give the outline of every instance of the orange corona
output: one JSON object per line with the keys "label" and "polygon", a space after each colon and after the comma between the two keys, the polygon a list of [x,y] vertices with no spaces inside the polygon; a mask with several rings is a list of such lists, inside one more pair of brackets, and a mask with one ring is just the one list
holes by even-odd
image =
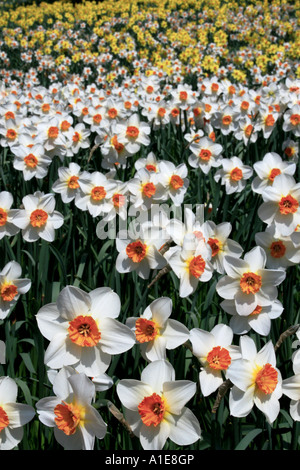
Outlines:
{"label": "orange corona", "polygon": [[210,247],[211,247],[212,253],[212,257],[216,256],[219,252],[221,248],[220,245],[220,241],[218,239],[214,238],[209,238],[207,242]]}
{"label": "orange corona", "polygon": [[0,432],[9,425],[9,419],[6,412],[4,410],[0,405]]}
{"label": "orange corona", "polygon": [[139,129],[135,126],[128,126],[126,132],[126,136],[130,138],[137,138],[139,134]]}
{"label": "orange corona", "polygon": [[13,284],[5,283],[1,285],[0,290],[0,294],[3,301],[11,302],[18,294],[17,286],[16,286]]}
{"label": "orange corona", "polygon": [[209,149],[201,149],[200,153],[199,154],[199,158],[204,161],[209,161],[211,159],[212,153]]}
{"label": "orange corona", "polygon": [[54,409],[54,414],[56,415],[55,422],[58,428],[62,431],[67,435],[73,435],[76,431],[77,427],[80,423],[81,411],[79,407],[73,404],[69,404],[63,401],[62,404],[58,404]]}
{"label": "orange corona", "polygon": [[147,427],[152,425],[155,427],[160,424],[163,419],[166,410],[166,406],[165,402],[161,396],[155,393],[150,396],[146,397],[139,403],[138,408],[139,413],[143,422]]}
{"label": "orange corona", "polygon": [[273,182],[276,176],[279,176],[277,175],[281,174],[281,170],[277,168],[273,168],[270,172],[268,177],[269,181]]}
{"label": "orange corona", "polygon": [[226,370],[229,366],[231,363],[231,358],[229,353],[227,349],[219,346],[216,346],[209,352],[206,358],[206,359],[208,363],[209,367],[215,370]]}
{"label": "orange corona", "polygon": [[136,339],[141,343],[143,343],[151,341],[157,336],[159,331],[157,325],[154,321],[148,320],[144,318],[139,318],[136,322],[136,326],[135,331]]}
{"label": "orange corona", "polygon": [[262,285],[262,277],[252,272],[247,272],[245,273],[244,273],[240,281],[240,286],[243,292],[247,294],[253,293],[251,294],[253,294],[257,293],[260,289]]}
{"label": "orange corona", "polygon": [[255,381],[255,383],[259,390],[263,392],[265,394],[269,394],[273,392],[274,392],[278,382],[278,373],[274,367],[273,367],[268,363],[261,367],[256,374]]}
{"label": "orange corona", "polygon": [[40,228],[44,226],[46,223],[48,218],[48,214],[43,210],[39,209],[37,209],[33,211],[30,216],[30,224],[34,227]]}
{"label": "orange corona", "polygon": [[6,211],[4,209],[0,208],[0,227],[5,225],[7,221],[8,216]]}
{"label": "orange corona", "polygon": [[31,168],[35,168],[38,164],[38,159],[33,154],[29,154],[25,157],[24,158],[24,162],[26,165],[27,166]]}
{"label": "orange corona", "polygon": [[91,194],[91,198],[95,201],[100,201],[104,199],[106,195],[106,192],[103,186],[96,186],[92,189]]}
{"label": "orange corona", "polygon": [[170,186],[175,190],[177,190],[183,187],[184,183],[183,179],[180,176],[176,175],[172,175],[172,177],[170,179]]}
{"label": "orange corona", "polygon": [[67,184],[70,189],[75,189],[79,188],[79,184],[78,181],[79,177],[74,175],[75,176],[71,176],[68,180]]}
{"label": "orange corona", "polygon": [[242,179],[243,178],[243,174],[241,169],[237,167],[235,167],[235,168],[231,170],[230,175],[230,179],[233,181],[238,181]]}
{"label": "orange corona", "polygon": [[281,240],[275,242],[274,243],[273,241],[270,247],[270,253],[272,257],[276,258],[280,258],[284,256],[286,251],[286,247],[285,246]]}
{"label": "orange corona", "polygon": [[145,257],[147,252],[147,246],[140,241],[129,243],[126,248],[126,253],[129,258],[132,259],[133,262],[138,263],[142,261]]}
{"label": "orange corona", "polygon": [[196,278],[200,278],[200,277],[203,273],[205,269],[205,262],[201,255],[198,255],[198,256],[191,258],[193,259],[188,260],[188,265],[189,273]]}
{"label": "orange corona", "polygon": [[98,328],[96,321],[90,316],[86,316],[78,315],[74,320],[70,321],[68,329],[69,335],[71,341],[79,346],[84,347],[95,347],[101,338],[101,334]]}
{"label": "orange corona", "polygon": [[294,213],[298,210],[299,204],[297,200],[293,197],[290,195],[289,195],[281,198],[281,199],[279,202],[279,209],[281,214],[285,215],[289,214]]}

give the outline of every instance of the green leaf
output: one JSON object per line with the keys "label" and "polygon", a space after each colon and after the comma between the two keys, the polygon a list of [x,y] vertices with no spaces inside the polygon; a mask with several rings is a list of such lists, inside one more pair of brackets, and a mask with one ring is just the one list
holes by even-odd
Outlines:
{"label": "green leaf", "polygon": [[235,448],[235,450],[245,450],[254,439],[254,438],[262,432],[262,429],[258,428],[249,432],[239,443]]}

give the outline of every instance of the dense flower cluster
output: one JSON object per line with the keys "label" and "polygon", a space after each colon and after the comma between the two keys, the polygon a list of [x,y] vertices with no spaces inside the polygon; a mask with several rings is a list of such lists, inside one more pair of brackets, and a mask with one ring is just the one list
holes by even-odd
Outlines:
{"label": "dense flower cluster", "polygon": [[[169,440],[179,446],[192,445],[202,439],[201,419],[195,396],[209,397],[230,380],[229,414],[242,419],[256,406],[271,426],[277,419],[283,394],[291,399],[290,417],[299,422],[299,348],[290,359],[291,373],[287,378],[276,363],[276,347],[269,338],[273,323],[286,312],[283,286],[292,269],[299,279],[300,227],[299,139],[300,135],[300,67],[296,51],[299,44],[299,4],[227,2],[171,1],[167,2],[129,2],[108,2],[80,4],[56,3],[57,9],[44,3],[44,8],[22,7],[7,10],[1,19],[0,64],[0,151],[2,156],[0,204],[0,240],[11,259],[0,270],[0,320],[7,322],[21,295],[33,301],[36,278],[22,278],[21,253],[26,253],[33,267],[40,247],[40,267],[48,246],[58,259],[63,273],[63,262],[55,245],[59,237],[71,239],[74,219],[89,221],[76,235],[87,236],[89,245],[96,240],[105,252],[108,239],[115,255],[106,284],[86,285],[80,268],[73,286],[66,275],[52,301],[38,304],[32,318],[46,343],[43,360],[54,395],[40,397],[35,404],[39,421],[54,430],[55,440],[66,449],[94,449],[95,439],[103,440],[108,428],[95,406],[97,393],[114,391],[124,409],[127,424],[144,449],[162,449]],[[0,449],[14,448],[23,438],[23,425],[34,418],[33,406],[16,404],[17,386],[11,377],[0,377]],[[178,306],[194,300],[206,285],[209,299],[214,293],[222,321],[201,323],[201,310],[192,327],[177,319]],[[115,290],[114,274],[127,290],[129,282],[140,286],[151,294],[145,310],[140,307],[124,318],[120,296]],[[108,373],[114,357],[135,350],[140,364],[140,377],[113,376]],[[182,348],[190,351],[199,380],[175,379],[177,365],[170,360],[171,353]],[[262,229],[243,237],[243,227],[233,222],[227,213],[233,200],[256,218]],[[5,342],[0,341],[0,365],[6,362]],[[159,281],[168,278],[171,293],[160,290]],[[21,194],[12,189],[8,173],[12,173]]]}

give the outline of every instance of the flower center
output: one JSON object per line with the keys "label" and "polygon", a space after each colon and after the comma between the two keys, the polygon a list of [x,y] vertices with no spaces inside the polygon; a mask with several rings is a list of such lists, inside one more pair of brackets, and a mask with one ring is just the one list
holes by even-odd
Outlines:
{"label": "flower center", "polygon": [[135,331],[136,339],[141,343],[152,341],[158,334],[159,332],[157,325],[154,321],[148,320],[143,318],[139,318],[136,322],[136,326]]}
{"label": "flower center", "polygon": [[18,295],[18,291],[16,286],[13,284],[5,283],[1,286],[0,291],[1,298],[5,301],[11,301],[15,298],[14,297]]}
{"label": "flower center", "polygon": [[184,100],[183,101],[187,100],[188,96],[187,92],[185,91],[181,91],[179,94],[179,96],[180,100]]}
{"label": "flower center", "polygon": [[278,382],[278,374],[276,370],[268,363],[267,363],[256,373],[255,382],[257,386],[263,393],[268,394],[272,393],[275,389]]}
{"label": "flower center", "polygon": [[220,250],[220,243],[218,239],[213,238],[209,238],[207,242],[211,248],[212,252],[212,257],[216,256]]}
{"label": "flower center", "polygon": [[205,269],[205,262],[201,255],[197,255],[199,256],[194,257],[187,262],[188,266],[189,273],[196,278],[199,278],[203,273]]}
{"label": "flower center", "polygon": [[156,166],[151,164],[147,164],[145,168],[150,172],[156,172],[157,170],[156,171]]}
{"label": "flower center", "polygon": [[232,117],[229,115],[225,116],[223,116],[222,121],[223,125],[227,126],[231,124],[232,120]]}
{"label": "flower center", "polygon": [[165,116],[166,112],[166,109],[162,107],[160,107],[157,112],[157,113],[161,118]]}
{"label": "flower center", "polygon": [[243,175],[242,170],[240,168],[236,167],[235,168],[231,170],[230,175],[231,180],[236,181],[238,181],[242,179]]}
{"label": "flower center", "polygon": [[259,305],[256,306],[256,307],[250,315],[251,315],[251,316],[260,314],[262,310],[262,307]]}
{"label": "flower center", "polygon": [[38,159],[32,154],[28,154],[25,158],[24,156],[24,161],[26,165],[27,166],[31,168],[32,168],[36,167],[38,163]]}
{"label": "flower center", "polygon": [[101,114],[97,114],[93,116],[93,122],[97,124],[99,124],[101,122],[102,118]]}
{"label": "flower center", "polygon": [[15,119],[15,114],[11,111],[7,111],[4,116],[6,120],[13,119]]}
{"label": "flower center", "polygon": [[97,186],[93,188],[91,192],[91,198],[95,201],[99,201],[105,198],[106,194],[106,192],[103,186]]}
{"label": "flower center", "polygon": [[57,427],[61,430],[67,435],[71,435],[75,433],[76,429],[80,422],[82,413],[80,407],[73,404],[69,404],[63,401],[63,404],[59,404],[54,408],[54,412],[56,416],[55,421]]}
{"label": "flower center", "polygon": [[0,432],[6,427],[9,425],[9,420],[7,414],[1,406],[0,407]]}
{"label": "flower center", "polygon": [[127,137],[132,138],[137,138],[139,134],[139,129],[135,126],[128,126],[126,132]]}
{"label": "flower center", "polygon": [[244,111],[248,110],[248,109],[250,105],[248,101],[242,101],[241,105],[241,109],[246,110]]}
{"label": "flower center", "polygon": [[142,185],[142,191],[145,196],[149,198],[150,198],[155,194],[156,190],[156,189],[155,185],[151,182],[150,182]]}
{"label": "flower center", "polygon": [[228,368],[231,363],[231,358],[229,353],[227,349],[219,346],[215,346],[208,354],[206,358],[210,367],[215,370],[225,370]]}
{"label": "flower center", "polygon": [[205,161],[209,161],[212,155],[212,152],[210,150],[206,149],[201,149],[200,154],[199,152],[199,157],[200,159]]}
{"label": "flower center", "polygon": [[245,134],[248,139],[250,137],[252,132],[254,128],[251,124],[250,124],[246,126],[245,130]]}
{"label": "flower center", "polygon": [[13,129],[8,129],[6,135],[6,137],[10,140],[15,140],[17,136],[17,134],[15,130]]}
{"label": "flower center", "polygon": [[37,209],[33,211],[30,216],[30,222],[33,227],[43,227],[46,223],[48,218],[48,214],[43,210],[39,209]]}
{"label": "flower center", "polygon": [[293,147],[286,147],[284,151],[284,152],[287,156],[287,157],[291,158],[295,153],[295,148]]}
{"label": "flower center", "polygon": [[116,193],[116,194],[113,195],[112,200],[115,207],[121,207],[125,204],[126,198],[124,195]]}
{"label": "flower center", "polygon": [[284,256],[286,251],[286,248],[282,241],[275,241],[277,242],[272,242],[270,249],[271,256],[275,258],[280,258]]}
{"label": "flower center", "polygon": [[71,124],[66,120],[64,120],[61,124],[61,129],[62,131],[66,131],[70,128]]}
{"label": "flower center", "polygon": [[73,320],[69,322],[68,330],[71,341],[79,346],[84,347],[91,347],[96,346],[101,338],[101,334],[98,328],[96,321],[90,316],[85,316],[79,315]]}
{"label": "flower center", "polygon": [[154,89],[151,85],[147,86],[146,91],[146,92],[150,94],[153,93]]}
{"label": "flower center", "polygon": [[59,133],[59,129],[55,126],[51,126],[48,130],[48,136],[49,138],[54,139],[58,137]]}
{"label": "flower center", "polygon": [[291,213],[295,213],[297,210],[299,206],[299,204],[297,200],[290,195],[284,197],[282,197],[279,203],[279,209],[281,213],[282,214],[286,215]]}
{"label": "flower center", "polygon": [[243,292],[247,294],[253,293],[253,294],[257,293],[260,289],[262,285],[262,277],[252,272],[247,272],[245,273],[244,273],[240,281],[240,286]]}
{"label": "flower center", "polygon": [[5,225],[7,221],[7,217],[8,217],[7,213],[4,209],[0,208],[0,227]]}
{"label": "flower center", "polygon": [[152,424],[155,428],[163,420],[166,409],[166,405],[162,397],[155,393],[150,396],[146,397],[139,403],[138,408],[139,413],[143,422],[147,426],[151,426]]}
{"label": "flower center", "polygon": [[72,138],[73,143],[74,142],[79,142],[81,137],[80,136],[80,135],[76,130]]}
{"label": "flower center", "polygon": [[273,182],[276,176],[280,174],[281,174],[281,170],[277,168],[273,168],[270,173],[268,179],[269,177],[269,181]]}
{"label": "flower center", "polygon": [[117,117],[118,113],[117,109],[113,108],[110,108],[107,113],[108,113],[108,115],[111,119],[115,119]]}
{"label": "flower center", "polygon": [[290,117],[290,121],[293,126],[296,126],[300,124],[300,114],[292,114]]}
{"label": "flower center", "polygon": [[270,114],[266,116],[265,120],[265,124],[267,127],[271,127],[275,124],[275,120],[272,114]]}
{"label": "flower center", "polygon": [[79,184],[78,181],[79,177],[74,175],[75,176],[71,176],[68,180],[67,184],[70,189],[75,189],[79,188]]}
{"label": "flower center", "polygon": [[136,241],[138,242],[133,242],[127,245],[126,249],[126,253],[128,257],[132,259],[132,261],[136,263],[140,262],[145,258],[147,250],[147,246],[140,241]]}
{"label": "flower center", "polygon": [[124,150],[124,145],[122,143],[118,142],[116,134],[111,140],[111,142],[115,149],[118,153],[122,152],[123,148]]}
{"label": "flower center", "polygon": [[169,183],[171,187],[175,190],[179,189],[180,188],[184,185],[184,181],[183,180],[180,176],[176,175],[172,175],[172,177],[170,179],[170,183]]}

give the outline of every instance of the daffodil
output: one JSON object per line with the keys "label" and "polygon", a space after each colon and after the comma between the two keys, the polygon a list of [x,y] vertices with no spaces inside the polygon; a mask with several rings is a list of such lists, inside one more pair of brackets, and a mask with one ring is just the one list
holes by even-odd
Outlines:
{"label": "daffodil", "polygon": [[117,394],[125,409],[125,417],[134,434],[139,437],[141,445],[144,450],[162,450],[168,438],[178,445],[190,445],[200,439],[201,432],[198,420],[191,410],[184,405],[196,394],[196,383],[186,380],[175,380],[175,370],[169,362],[164,360],[159,360],[150,363],[141,373],[141,381],[133,379],[121,379],[117,385]]}
{"label": "daffodil", "polygon": [[166,359],[166,350],[174,349],[181,345],[189,339],[189,331],[185,325],[174,319],[169,318],[172,311],[172,300],[167,297],[161,297],[151,302],[140,317],[130,317],[126,320],[126,324],[135,333],[137,345],[139,343],[142,356],[150,362],[161,359]]}
{"label": "daffodil", "polygon": [[229,400],[230,414],[240,418],[248,415],[251,411],[254,405],[263,413],[269,423],[273,423],[279,414],[280,408],[279,400],[282,395],[282,380],[280,371],[276,366],[276,358],[273,344],[269,340],[259,352],[257,349],[254,340],[247,336],[242,336],[240,340],[240,345],[242,358],[235,361],[227,372],[227,376],[233,384],[230,394]]}
{"label": "daffodil", "polygon": [[83,373],[77,373],[66,367],[62,367],[55,377],[53,384],[53,389],[55,396],[46,397],[39,400],[36,404],[37,411],[39,419],[43,424],[54,429],[54,436],[58,443],[66,450],[93,450],[95,439],[103,439],[107,431],[107,427],[101,416],[93,406],[92,404],[95,394],[95,386],[91,380]]}
{"label": "daffodil", "polygon": [[21,403],[17,403],[18,386],[14,380],[8,376],[0,377],[0,450],[10,450],[16,447],[20,443],[23,438],[24,431],[23,430],[23,426],[32,420],[35,414],[35,411],[32,406]]}
{"label": "daffodil", "polygon": [[109,288],[104,287],[95,289],[88,293],[74,286],[67,286],[60,292],[56,303],[47,304],[40,308],[36,316],[38,326],[41,332],[49,342],[44,359],[46,365],[54,369],[58,369],[64,366],[72,365],[78,372],[83,372],[90,377],[95,377],[104,373],[109,367],[112,355],[119,354],[131,348],[135,342],[135,336],[128,327],[116,320],[120,311],[120,300],[118,295]]}

